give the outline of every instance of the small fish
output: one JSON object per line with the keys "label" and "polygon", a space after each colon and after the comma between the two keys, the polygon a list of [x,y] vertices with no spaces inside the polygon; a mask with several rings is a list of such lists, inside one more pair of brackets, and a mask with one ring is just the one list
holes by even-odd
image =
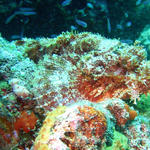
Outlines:
{"label": "small fish", "polygon": [[130,45],[133,44],[133,40],[129,39],[124,39],[120,40],[122,43],[125,43]]}
{"label": "small fish", "polygon": [[141,0],[137,0],[136,2],[136,6],[141,4],[142,1]]}
{"label": "small fish", "polygon": [[121,24],[117,24],[116,27],[116,29],[123,30],[123,26]]}
{"label": "small fish", "polygon": [[56,38],[58,36],[56,34],[52,34],[51,36],[50,34],[50,38]]}
{"label": "small fish", "polygon": [[126,24],[126,27],[131,27],[132,26],[132,22],[130,21],[129,20]]}
{"label": "small fish", "polygon": [[29,0],[25,0],[26,3],[32,4],[33,2]]}
{"label": "small fish", "polygon": [[13,21],[13,18],[17,15],[14,13],[6,19],[5,24],[7,24],[11,22],[12,19]]}
{"label": "small fish", "polygon": [[86,6],[91,9],[93,9],[95,7],[91,4],[93,3],[87,3]]}
{"label": "small fish", "polygon": [[34,8],[26,7],[20,7],[19,10],[24,12],[36,10]]}
{"label": "small fish", "polygon": [[145,5],[149,4],[150,2],[150,0],[146,0],[142,3]]}
{"label": "small fish", "polygon": [[108,33],[111,33],[111,27],[110,20],[107,16],[107,27]]}
{"label": "small fish", "polygon": [[16,15],[26,15],[24,16],[36,15],[36,12],[34,11],[16,11]]}
{"label": "small fish", "polygon": [[60,4],[64,7],[70,5],[72,0],[65,0]]}
{"label": "small fish", "polygon": [[11,40],[20,40],[21,38],[21,36],[19,35],[13,35],[9,38],[11,38]]}
{"label": "small fish", "polygon": [[77,24],[83,27],[83,28],[87,28],[87,23],[84,21],[80,20],[76,18],[75,20]]}
{"label": "small fish", "polygon": [[71,27],[71,30],[77,30],[77,27],[73,25],[71,25],[70,29]]}
{"label": "small fish", "polygon": [[15,11],[13,14],[6,19],[5,24],[9,24],[7,23],[12,22],[10,21],[14,19],[16,15],[24,15],[25,16],[36,15],[36,12],[34,11]]}

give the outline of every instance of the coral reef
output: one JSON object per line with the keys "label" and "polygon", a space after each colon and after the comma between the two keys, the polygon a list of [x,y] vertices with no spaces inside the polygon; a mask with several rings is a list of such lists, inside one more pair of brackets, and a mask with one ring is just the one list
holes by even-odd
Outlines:
{"label": "coral reef", "polygon": [[[102,149],[113,146],[124,150],[124,146],[118,140],[114,143],[115,136],[114,135],[115,130],[120,133],[128,136],[129,149],[134,147],[132,143],[134,142],[133,135],[134,134],[130,128],[134,123],[140,126],[144,125],[148,131],[150,125],[139,121],[138,104],[142,94],[149,94],[150,84],[150,61],[147,61],[147,54],[145,49],[136,42],[132,45],[125,44],[116,39],[107,39],[98,34],[94,34],[89,32],[76,33],[72,32],[66,32],[55,38],[42,38],[32,39],[24,38],[21,40],[9,42],[1,38],[0,43],[0,73],[1,81],[8,84],[2,90],[0,97],[1,99],[0,103],[1,109],[0,113],[3,118],[10,122],[12,127],[10,132],[15,133],[21,138],[17,139],[18,145],[12,143],[12,147],[26,149],[33,149],[37,150],[44,149],[76,149]],[[0,130],[4,136],[0,137],[7,143],[7,139],[4,138],[8,131],[6,125]],[[146,136],[147,139],[145,144],[148,148],[149,137],[149,133]],[[141,139],[140,134],[137,134],[138,141]],[[142,115],[147,119],[149,115]],[[3,147],[3,142],[0,146]]]}

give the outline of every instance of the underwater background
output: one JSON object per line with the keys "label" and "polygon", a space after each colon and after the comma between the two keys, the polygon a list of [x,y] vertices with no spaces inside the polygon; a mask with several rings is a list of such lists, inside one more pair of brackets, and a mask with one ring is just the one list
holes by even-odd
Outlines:
{"label": "underwater background", "polygon": [[0,150],[150,150],[150,46],[150,0],[0,0]]}

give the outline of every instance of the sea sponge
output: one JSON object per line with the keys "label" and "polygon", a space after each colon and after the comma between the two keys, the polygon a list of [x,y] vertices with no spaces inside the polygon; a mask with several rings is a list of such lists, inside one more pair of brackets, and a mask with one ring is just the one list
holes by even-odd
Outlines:
{"label": "sea sponge", "polygon": [[13,86],[13,92],[19,97],[24,98],[29,97],[30,93],[26,88],[26,87],[19,85],[17,85],[17,84]]}

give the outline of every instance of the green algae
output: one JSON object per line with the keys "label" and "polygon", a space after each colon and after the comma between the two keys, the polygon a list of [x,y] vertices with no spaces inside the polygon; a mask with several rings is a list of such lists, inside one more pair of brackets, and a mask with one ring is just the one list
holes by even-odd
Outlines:
{"label": "green algae", "polygon": [[137,103],[136,108],[142,113],[144,113],[150,111],[150,103],[149,102],[150,96],[149,92],[147,95],[143,94],[142,96],[141,94],[140,101],[137,101]]}
{"label": "green algae", "polygon": [[112,146],[106,147],[105,150],[128,150],[129,149],[128,142],[128,138],[123,134],[115,130],[114,131],[114,137],[113,141]]}

